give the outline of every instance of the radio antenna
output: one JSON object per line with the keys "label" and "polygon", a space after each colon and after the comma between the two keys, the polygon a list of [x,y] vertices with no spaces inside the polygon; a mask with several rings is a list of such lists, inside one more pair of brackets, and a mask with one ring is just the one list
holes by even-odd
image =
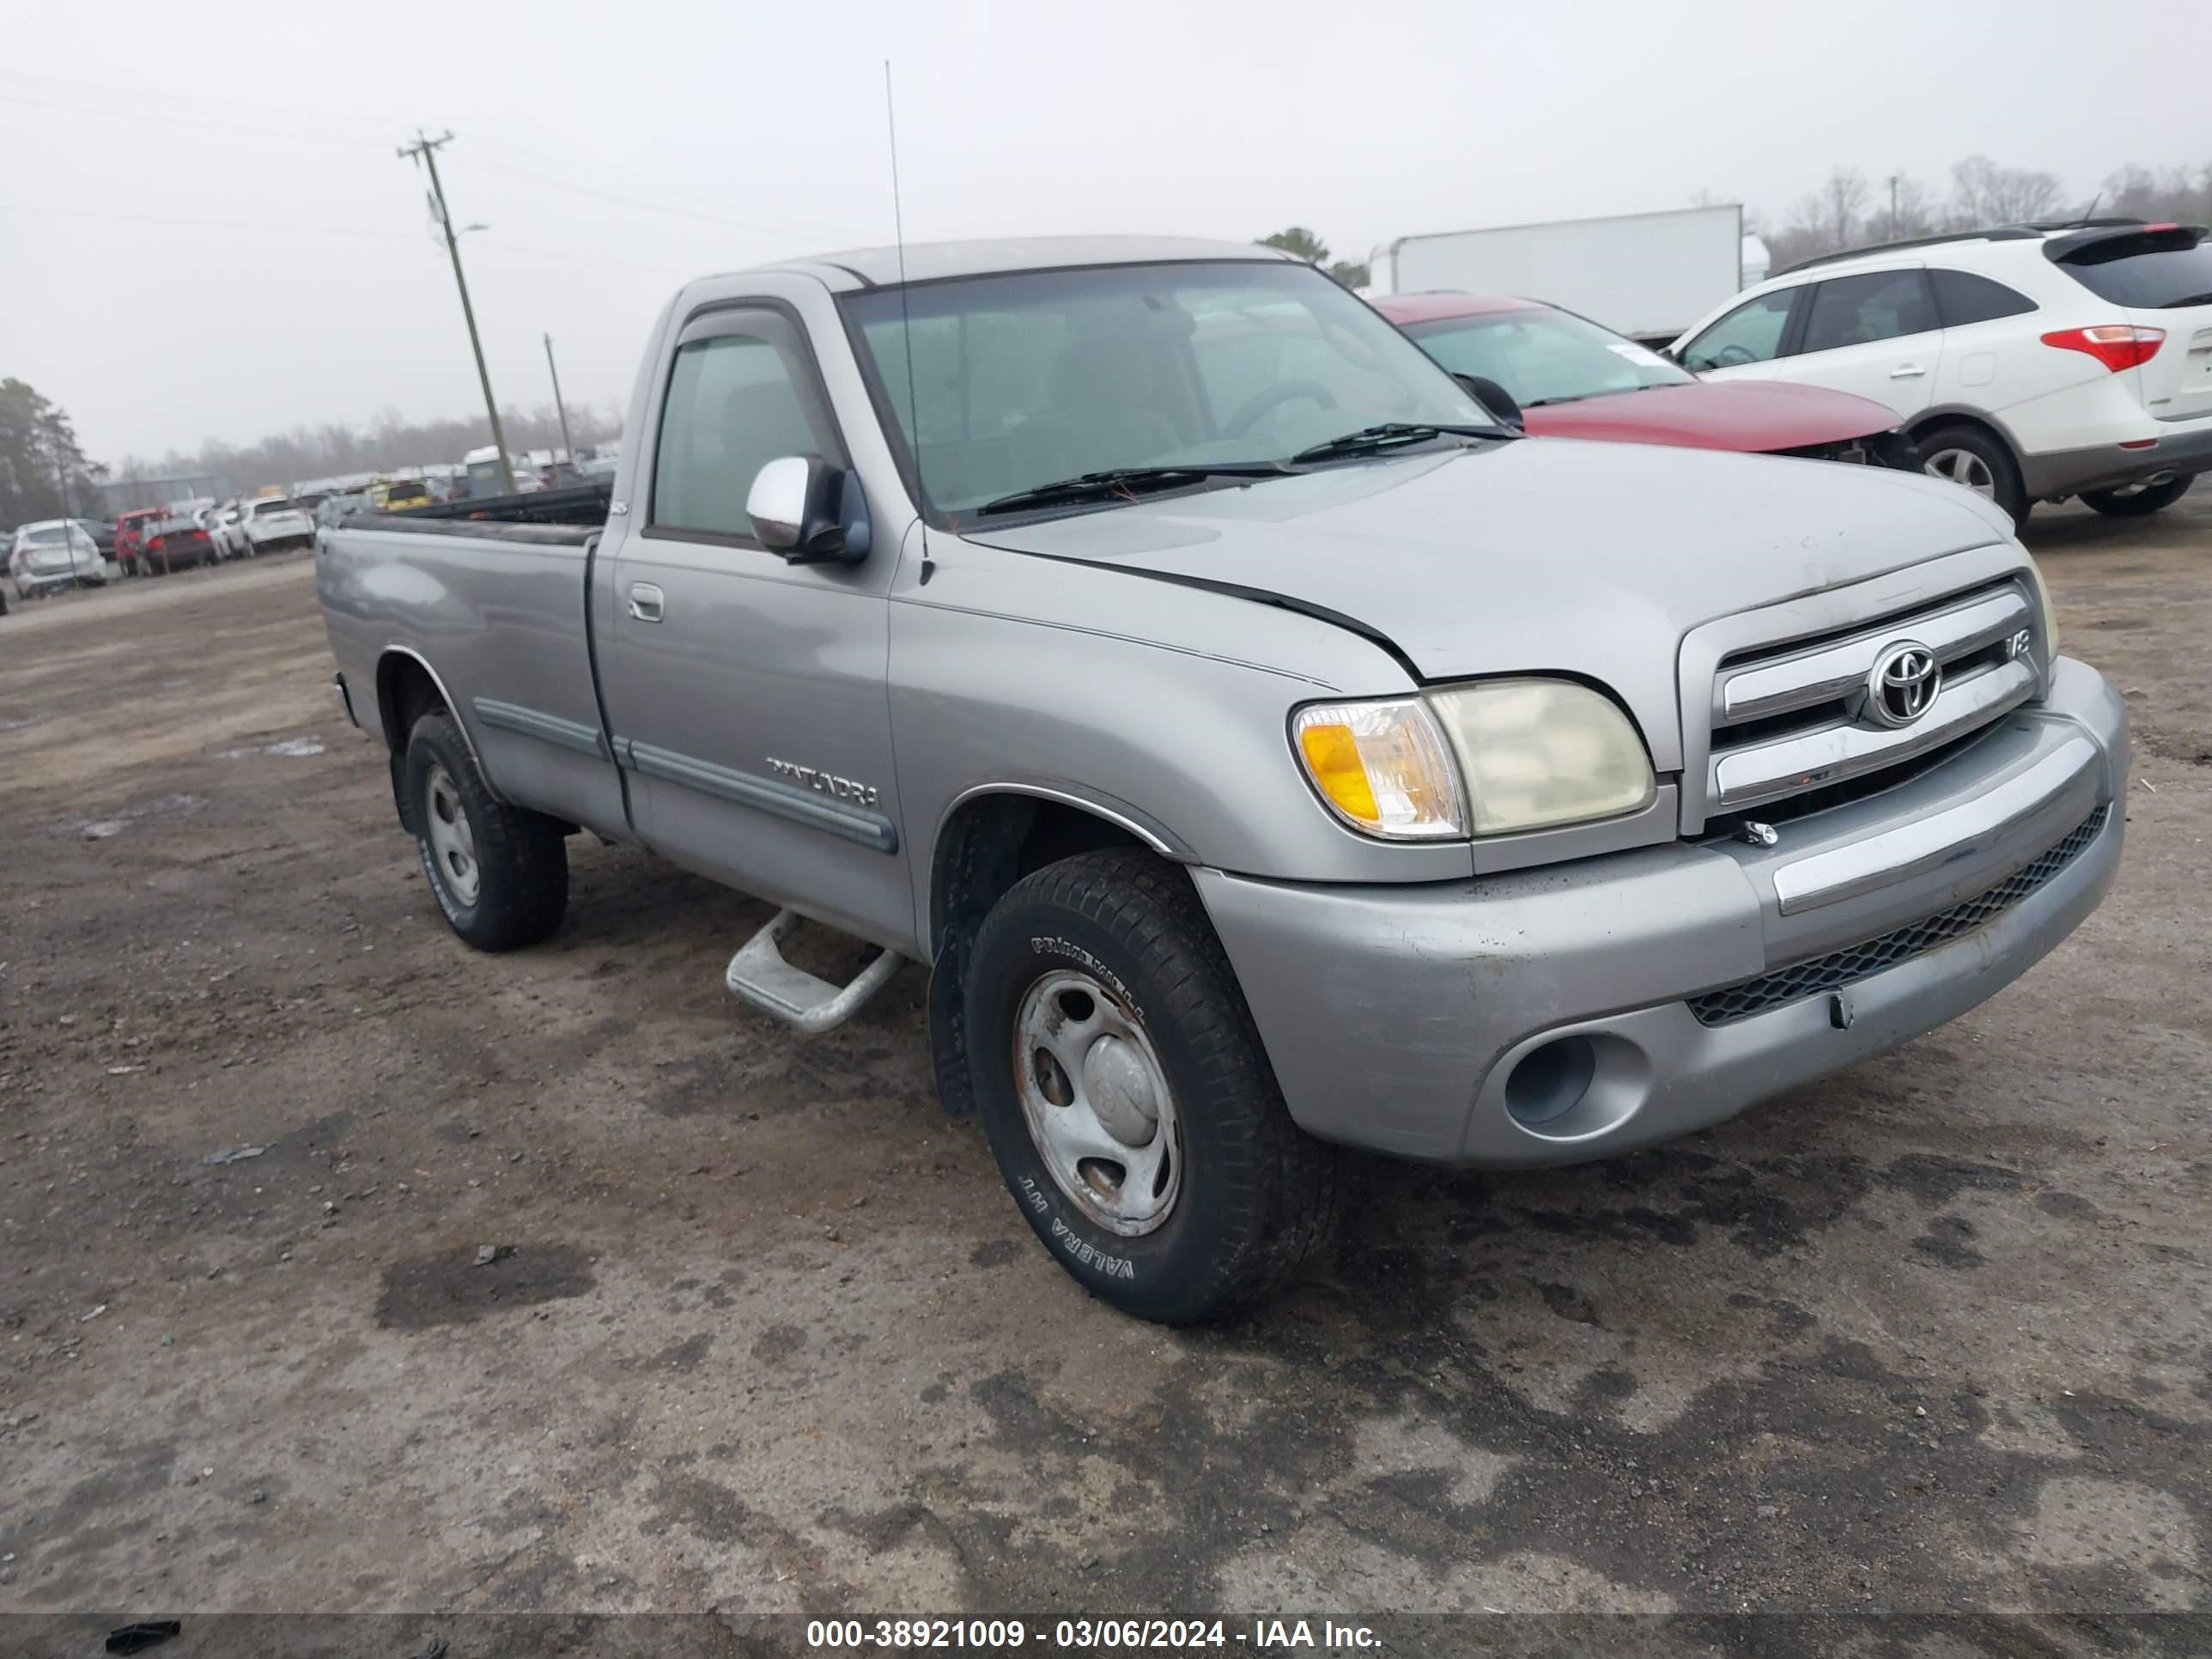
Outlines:
{"label": "radio antenna", "polygon": [[[898,167],[891,61],[884,59],[887,132],[894,212],[896,253],[900,293],[902,355],[905,363],[908,409],[908,433],[915,465],[915,488],[921,491],[921,444],[919,430],[918,400],[913,352]],[[919,581],[926,586],[934,570],[928,553],[926,517],[920,524],[922,554]]]}

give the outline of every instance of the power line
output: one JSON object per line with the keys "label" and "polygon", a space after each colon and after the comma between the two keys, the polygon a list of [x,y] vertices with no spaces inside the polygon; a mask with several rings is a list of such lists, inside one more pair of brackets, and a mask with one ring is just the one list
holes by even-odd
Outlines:
{"label": "power line", "polygon": [[478,168],[489,173],[526,180],[617,204],[773,238],[809,237],[830,241],[839,240],[842,234],[812,225],[793,230],[791,221],[782,227],[656,201],[633,192],[611,190],[574,179],[495,162],[479,162]]}
{"label": "power line", "polygon": [[234,121],[214,121],[179,113],[69,103],[29,97],[12,92],[0,92],[0,103],[68,113],[230,133],[253,137],[274,137],[337,144],[349,149],[380,142],[366,138],[264,124],[256,125]]}
{"label": "power line", "polygon": [[[270,137],[332,144],[345,148],[381,148],[388,139],[368,130],[398,125],[351,114],[330,118],[362,125],[362,131],[336,131],[310,125],[321,118],[302,112],[265,109],[242,115],[234,106],[177,94],[125,93],[0,70],[0,80],[26,80],[128,101],[86,104],[0,90],[0,104],[258,137]],[[479,171],[531,181],[617,204],[775,238],[805,238],[832,242],[850,239],[846,232],[780,214],[746,219],[710,198],[664,189],[655,198],[588,183],[570,173],[609,174],[517,145],[485,141],[486,148],[535,161],[562,170],[552,173],[499,162],[477,162]],[[163,99],[181,107],[165,110],[139,106],[141,98]],[[257,118],[261,112],[289,118],[276,121]]]}
{"label": "power line", "polygon": [[[235,117],[240,112],[235,101],[203,97],[165,88],[128,86],[110,82],[88,82],[37,74],[12,68],[0,68],[0,81],[21,82],[60,93],[121,103],[125,108],[141,108],[150,103],[181,106],[204,112]],[[363,142],[382,142],[396,122],[389,118],[324,109],[309,110],[287,106],[272,106],[257,98],[249,114],[279,116],[319,125],[350,125],[359,130]]]}
{"label": "power line", "polygon": [[[266,219],[225,220],[196,216],[166,216],[104,209],[89,210],[32,204],[0,204],[0,214],[65,218],[94,222],[155,225],[199,229],[229,229],[271,232],[284,234],[323,235],[394,243],[416,243],[414,234],[351,227],[292,223]],[[696,275],[690,268],[617,259],[570,250],[516,244],[501,240],[481,245],[480,253],[519,254],[570,264],[594,264],[665,276]]]}

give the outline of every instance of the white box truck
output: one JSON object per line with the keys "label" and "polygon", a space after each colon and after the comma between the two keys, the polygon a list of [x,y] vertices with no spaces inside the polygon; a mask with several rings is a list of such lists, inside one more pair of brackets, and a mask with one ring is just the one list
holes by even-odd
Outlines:
{"label": "white box truck", "polygon": [[1579,313],[1634,339],[1664,343],[1750,280],[1764,279],[1766,253],[1763,242],[1744,234],[1741,205],[1728,205],[1401,237],[1376,249],[1370,259],[1370,292],[1391,294],[1448,289],[1538,299]]}

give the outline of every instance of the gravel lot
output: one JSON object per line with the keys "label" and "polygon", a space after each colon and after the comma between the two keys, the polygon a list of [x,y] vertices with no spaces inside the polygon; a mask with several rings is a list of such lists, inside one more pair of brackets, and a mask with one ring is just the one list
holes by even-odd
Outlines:
{"label": "gravel lot", "polygon": [[2212,1606],[2212,487],[2142,525],[2046,509],[2029,531],[2060,599],[2066,646],[2116,678],[2138,722],[2126,864],[2113,897],[2057,954],[1983,1010],[1889,1059],[1772,1102],[1716,1132],[1608,1165],[1533,1175],[1452,1175],[1363,1163],[1339,1256],[1265,1316],[1218,1331],[1167,1333],[1088,1302],[1025,1231],[972,1124],[945,1119],[930,1091],[917,969],[842,1031],[806,1041],[732,1003],[720,974],[764,908],[627,851],[575,841],[569,923],[549,947],[491,959],[450,937],[393,818],[381,764],[335,707],[308,561],[258,562],[58,600],[0,622],[0,1613],[523,1610],[1231,1612],[1983,1610],[2096,1614]]}

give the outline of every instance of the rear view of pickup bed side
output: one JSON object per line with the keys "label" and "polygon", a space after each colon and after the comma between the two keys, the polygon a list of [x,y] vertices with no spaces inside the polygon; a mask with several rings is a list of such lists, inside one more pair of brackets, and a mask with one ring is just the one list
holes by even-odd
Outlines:
{"label": "rear view of pickup bed side", "polygon": [[[1264,1296],[1325,1237],[1339,1196],[1335,1142],[1453,1164],[1525,1165],[1600,1158],[1714,1122],[1779,1090],[1876,1055],[1984,1000],[2059,942],[2100,899],[2119,857],[2128,746],[2123,704],[2093,670],[2062,656],[2041,578],[1992,505],[1936,479],[1801,460],[1516,437],[1376,314],[1310,267],[1262,249],[1139,240],[1060,240],[872,251],[702,280],[676,295],[647,344],[612,486],[345,521],[326,532],[318,565],[342,696],[389,752],[395,799],[450,923],[479,948],[526,946],[561,923],[571,832],[638,845],[782,908],[726,969],[732,990],[808,1030],[848,1018],[905,957],[927,966],[934,1073],[948,1109],[978,1112],[1010,1191],[1046,1248],[1088,1289],[1148,1318],[1200,1319]],[[785,964],[778,943],[805,915],[887,953],[842,988]]]}

